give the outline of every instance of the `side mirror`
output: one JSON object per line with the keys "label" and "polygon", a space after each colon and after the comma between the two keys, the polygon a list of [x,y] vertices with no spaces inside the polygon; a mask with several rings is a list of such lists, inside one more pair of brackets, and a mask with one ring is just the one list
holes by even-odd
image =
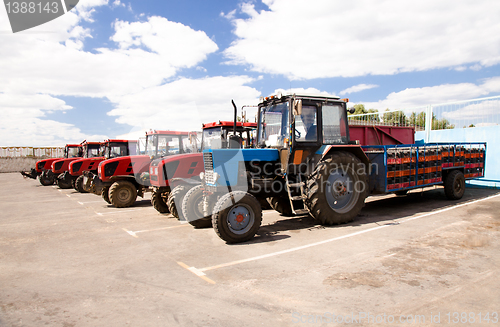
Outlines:
{"label": "side mirror", "polygon": [[295,100],[293,106],[293,113],[295,116],[303,114],[302,113],[302,100],[298,99],[300,100]]}
{"label": "side mirror", "polygon": [[353,107],[349,108],[348,107],[347,111],[352,114],[354,113],[356,109]]}

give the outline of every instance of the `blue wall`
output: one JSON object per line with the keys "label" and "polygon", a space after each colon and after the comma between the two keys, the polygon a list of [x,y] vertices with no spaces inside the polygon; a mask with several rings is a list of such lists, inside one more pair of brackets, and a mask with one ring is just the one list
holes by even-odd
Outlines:
{"label": "blue wall", "polygon": [[[480,127],[456,129],[432,131],[430,134],[430,138],[429,143],[438,142],[487,142],[486,158],[485,177],[474,181],[470,181],[471,184],[500,188],[500,126],[489,126],[485,127]],[[425,132],[415,132],[415,141],[423,140],[425,136]]]}

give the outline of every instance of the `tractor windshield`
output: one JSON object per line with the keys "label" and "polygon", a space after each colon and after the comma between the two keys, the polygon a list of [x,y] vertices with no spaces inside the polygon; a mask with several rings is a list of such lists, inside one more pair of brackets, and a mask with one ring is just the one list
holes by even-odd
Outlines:
{"label": "tractor windshield", "polygon": [[86,158],[98,157],[100,154],[100,144],[88,144],[86,148]]}
{"label": "tractor windshield", "polygon": [[273,147],[280,146],[284,146],[289,139],[288,120],[289,105],[287,101],[283,103],[273,104],[261,108],[259,116],[258,137],[258,144],[261,146]]}
{"label": "tractor windshield", "polygon": [[75,147],[66,147],[65,150],[65,157],[68,158],[81,157],[82,155],[81,147],[73,146]]}
{"label": "tractor windshield", "polygon": [[156,157],[160,157],[172,155],[181,153],[190,152],[189,148],[185,148],[189,143],[189,137],[181,135],[156,134],[154,135],[148,135],[146,141],[146,154],[150,156]]}
{"label": "tractor windshield", "polygon": [[123,143],[125,142],[111,142],[106,147],[105,154],[106,158],[112,158],[131,155],[136,155],[137,151],[136,152],[136,147],[137,143],[133,142],[129,143],[130,142]]}
{"label": "tractor windshield", "polygon": [[214,128],[208,128],[203,130],[202,141],[202,149],[222,149],[223,147],[222,142],[223,144],[223,132],[221,127],[216,127]]}

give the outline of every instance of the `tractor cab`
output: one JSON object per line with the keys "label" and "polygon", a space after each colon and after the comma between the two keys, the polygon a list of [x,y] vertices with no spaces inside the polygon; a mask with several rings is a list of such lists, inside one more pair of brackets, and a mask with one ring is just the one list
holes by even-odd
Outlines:
{"label": "tractor cab", "polygon": [[236,122],[236,124],[231,121],[220,121],[218,122],[209,123],[201,125],[203,129],[202,138],[202,149],[222,149],[235,147],[238,148],[249,148],[253,146],[255,142],[255,131],[258,123],[242,122]]}
{"label": "tractor cab", "polygon": [[190,144],[192,144],[189,132],[168,131],[151,131],[146,133],[146,147],[145,154],[153,159],[178,154],[196,152]]}
{"label": "tractor cab", "polygon": [[83,144],[83,157],[86,158],[90,158],[99,157],[100,155],[100,150],[103,143],[101,142],[90,142],[84,141]]}
{"label": "tractor cab", "polygon": [[138,151],[138,140],[119,140],[111,139],[101,143],[100,152],[101,156],[107,159],[118,157],[129,156],[133,156],[137,155]]}
{"label": "tractor cab", "polygon": [[64,158],[68,158],[83,157],[84,152],[83,147],[83,145],[82,144],[86,141],[84,141],[80,144],[68,144],[65,146],[64,153]]}

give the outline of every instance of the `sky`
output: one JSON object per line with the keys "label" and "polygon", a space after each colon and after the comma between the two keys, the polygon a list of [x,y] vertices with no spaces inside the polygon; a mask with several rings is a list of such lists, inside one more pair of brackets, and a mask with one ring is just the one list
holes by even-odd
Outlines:
{"label": "sky", "polygon": [[[350,105],[364,104],[366,109],[398,109],[500,95],[500,2],[496,0],[422,0],[418,1],[396,0],[248,0],[244,1],[214,0],[146,0],[134,1],[112,0],[80,0],[75,8],[59,18],[28,30],[12,34],[5,7],[0,5],[0,146],[63,146],[67,143],[79,143],[84,140],[99,141],[110,138],[136,139],[148,130],[201,130],[201,123],[233,119],[232,99],[239,108],[258,104],[259,97],[274,94],[279,90],[329,94],[350,98]],[[253,108],[248,108],[247,117],[253,119]]]}

